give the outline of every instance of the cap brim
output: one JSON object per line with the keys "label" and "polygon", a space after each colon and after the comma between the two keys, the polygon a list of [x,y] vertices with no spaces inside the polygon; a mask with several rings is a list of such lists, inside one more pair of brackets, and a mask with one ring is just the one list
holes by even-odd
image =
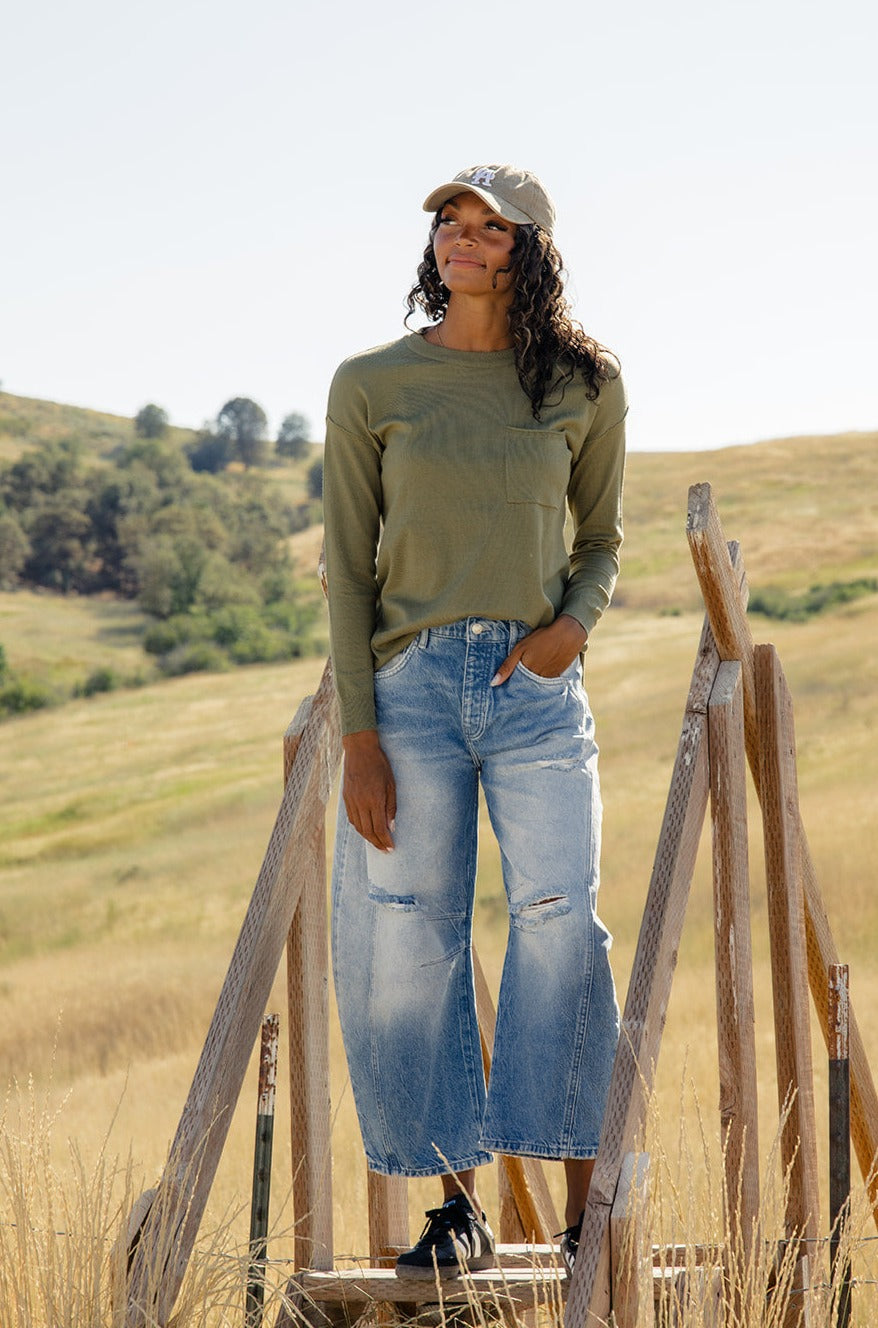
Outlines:
{"label": "cap brim", "polygon": [[518,209],[483,188],[459,181],[454,181],[440,186],[430,193],[423,204],[423,211],[431,213],[435,212],[453,197],[466,192],[473,193],[495,212],[506,220],[518,224],[534,225],[533,220]]}

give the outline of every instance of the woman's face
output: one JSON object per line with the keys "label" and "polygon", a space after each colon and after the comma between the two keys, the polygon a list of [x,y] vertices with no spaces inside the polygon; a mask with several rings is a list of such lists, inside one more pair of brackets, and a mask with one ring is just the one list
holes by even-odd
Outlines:
{"label": "woman's face", "polygon": [[445,286],[453,293],[496,296],[501,295],[511,296],[514,283],[510,262],[517,226],[501,217],[472,192],[463,192],[447,202],[443,207],[433,241],[433,250],[440,278]]}

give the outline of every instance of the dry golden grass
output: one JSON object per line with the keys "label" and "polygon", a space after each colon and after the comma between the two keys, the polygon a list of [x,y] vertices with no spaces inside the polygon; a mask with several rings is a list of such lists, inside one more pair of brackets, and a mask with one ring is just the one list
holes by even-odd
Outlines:
{"label": "dry golden grass", "polygon": [[875,575],[878,553],[878,433],[855,433],[821,437],[793,438],[706,453],[636,454],[630,458],[626,484],[624,574],[617,599],[634,606],[676,610],[699,607],[698,587],[682,534],[688,485],[705,480],[713,485],[727,537],[741,541],[752,587],[778,585],[789,590],[804,589],[816,582]]}
{"label": "dry golden grass", "polygon": [[154,660],[143,651],[142,636],[146,617],[133,602],[101,597],[60,596],[47,592],[21,590],[14,593],[0,593],[0,641],[4,645],[8,667],[18,673],[27,675],[64,692],[84,683],[91,672],[110,661],[122,679],[152,681],[159,675]]}
{"label": "dry golden grass", "polygon": [[[40,1148],[58,1183],[86,1187],[102,1165],[130,1192],[154,1183],[166,1157],[281,794],[281,736],[300,699],[317,688],[321,659],[221,675],[195,676],[94,698],[0,725],[0,1074],[23,1085],[33,1074],[49,1117],[64,1107]],[[727,535],[741,538],[752,583],[803,588],[812,581],[875,573],[877,449],[856,439],[767,445],[696,458],[632,457],[628,481],[628,575],[587,656],[587,685],[597,717],[606,812],[601,912],[615,935],[614,964],[621,998],[631,965],[702,618],[684,539],[686,485],[707,475],[713,481]],[[841,956],[851,967],[852,996],[868,1051],[878,1062],[878,898],[874,890],[878,772],[878,602],[873,596],[798,626],[754,620],[755,639],[775,642],[795,699],[802,816]],[[682,1182],[661,1173],[660,1201],[676,1206],[672,1223],[656,1214],[656,1230],[685,1241],[713,1240],[719,1166],[711,886],[705,831],[663,1038],[650,1149],[656,1158],[681,1158],[680,1130],[705,1141]],[[363,1253],[365,1239],[365,1171],[335,1019],[331,1033],[336,1249]],[[767,1151],[778,1125],[759,810],[751,808],[752,905],[761,1132],[766,1183],[778,1181]],[[255,1108],[255,1071],[252,1065],[211,1198],[206,1224],[233,1251],[246,1237]],[[124,622],[86,626],[82,603],[50,601],[38,608],[56,667],[64,667],[65,632],[73,660],[92,630],[96,660],[128,630]],[[506,929],[498,859],[486,826],[476,916],[477,945],[496,986]],[[291,1224],[288,1118],[281,1090],[275,1150],[273,1212],[278,1231]],[[820,1139],[826,1139],[826,1056],[815,1024],[813,1039]],[[411,1184],[412,1228],[435,1198],[435,1184]],[[306,569],[320,542],[314,530],[294,542]],[[17,596],[0,596],[0,614],[26,602]],[[107,1157],[133,1157],[134,1168],[112,1169]],[[285,1010],[282,973],[270,1007]],[[798,472],[809,492],[776,481]],[[38,649],[39,630],[16,632]],[[282,1258],[288,1245],[280,1235],[271,1250]],[[876,1246],[860,1242],[860,1267]],[[12,1211],[3,1195],[0,1224]],[[562,1178],[549,1176],[557,1200]]]}
{"label": "dry golden grass", "polygon": [[[50,1104],[66,1097],[62,1129],[89,1160],[97,1156],[114,1110],[113,1146],[133,1152],[148,1184],[162,1167],[276,809],[280,790],[280,738],[300,696],[316,687],[319,660],[193,679],[100,698],[2,726],[3,835],[3,1025],[0,1047],[5,1073],[46,1079],[54,1057]],[[840,687],[856,693],[831,724],[814,703],[797,707],[803,813],[842,957],[852,964],[853,995],[868,1048],[878,1046],[871,863],[874,859],[875,724],[878,692],[853,662],[864,637],[876,638],[878,615],[875,605],[773,632],[796,699],[822,677],[814,660],[828,650]],[[616,936],[615,967],[621,994],[627,982],[700,625],[699,615],[649,619],[622,609],[612,615],[589,657],[588,676],[601,734],[606,823],[602,911]],[[659,1065],[657,1100],[665,1153],[676,1154],[682,1069],[704,1104],[717,1101],[710,866],[704,851],[697,868]],[[332,1036],[337,1249],[362,1253],[365,1227],[365,1174],[336,1024]],[[761,1138],[773,1139],[777,1121],[761,842],[754,810],[751,847]],[[251,1071],[215,1186],[209,1220],[247,1201],[252,1156],[254,1079]],[[477,944],[490,977],[497,982],[504,937],[497,853],[485,845],[479,890]],[[274,1164],[275,1212],[289,1188],[290,1158],[282,1095]],[[813,1032],[821,1138],[825,1138],[825,1073],[820,1034]],[[431,1184],[412,1184],[412,1226],[434,1197]],[[271,1007],[283,1011],[285,996],[279,979]],[[66,1142],[57,1139],[56,1166],[65,1164]],[[549,1179],[560,1200],[560,1175]]]}
{"label": "dry golden grass", "polygon": [[[664,1150],[660,1108],[652,1099],[644,1139],[650,1158],[650,1196],[643,1220],[654,1258],[641,1260],[627,1243],[620,1253],[641,1288],[636,1328],[718,1328],[783,1328],[790,1307],[802,1302],[794,1274],[803,1248],[810,1254],[810,1323],[832,1324],[845,1270],[852,1279],[853,1325],[872,1325],[878,1315],[878,1267],[873,1219],[862,1187],[857,1187],[835,1269],[826,1237],[801,1248],[797,1240],[779,1240],[787,1193],[786,1178],[769,1165],[754,1238],[731,1245],[724,1239],[730,1199],[697,1098],[683,1087],[673,1152]],[[59,1166],[54,1136],[69,1127],[65,1108],[54,1108],[31,1087],[8,1097],[0,1121],[0,1318],[5,1328],[125,1328],[127,1238],[142,1210],[140,1167],[113,1156],[105,1137],[92,1160],[86,1161],[78,1144],[68,1141]],[[203,1226],[175,1306],[171,1328],[237,1328],[244,1323],[249,1258],[234,1208]],[[468,1324],[483,1328],[504,1318],[516,1328],[562,1328],[565,1285],[562,1281],[534,1318],[502,1315],[502,1302],[467,1296]],[[265,1323],[271,1325],[289,1287],[289,1230],[282,1213],[269,1234],[270,1259],[265,1278]],[[462,1320],[435,1310],[423,1322],[448,1328]],[[148,1307],[160,1299],[158,1281],[148,1283],[141,1303]],[[384,1314],[367,1310],[363,1327],[389,1322]],[[325,1324],[315,1307],[309,1322]],[[148,1328],[163,1322],[146,1313]],[[769,1149],[773,1155],[779,1145],[777,1132]],[[718,1302],[725,1304],[724,1317],[717,1317]]]}
{"label": "dry golden grass", "polygon": [[[55,1137],[64,1117],[31,1087],[7,1098],[0,1123],[0,1196],[3,1218],[0,1222],[0,1322],[7,1328],[124,1328],[126,1317],[129,1214],[137,1210],[140,1187],[139,1170],[130,1157],[122,1161],[112,1155],[104,1139],[94,1158],[87,1161],[77,1144],[68,1140],[63,1166],[56,1161]],[[229,1217],[205,1229],[191,1260],[174,1311],[173,1328],[239,1328],[243,1321],[248,1265],[246,1247],[238,1244]],[[148,1307],[156,1303],[156,1286],[150,1281],[143,1301]],[[280,1291],[269,1283],[267,1305],[272,1309]],[[157,1322],[148,1310],[146,1321],[150,1328]]]}

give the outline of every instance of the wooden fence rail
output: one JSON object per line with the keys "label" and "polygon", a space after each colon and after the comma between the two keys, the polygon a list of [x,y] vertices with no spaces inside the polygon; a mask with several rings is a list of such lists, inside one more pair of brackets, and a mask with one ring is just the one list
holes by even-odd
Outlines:
{"label": "wooden fence rail", "polygon": [[[792,704],[774,647],[754,645],[746,615],[747,587],[739,549],[725,542],[709,485],[695,485],[689,492],[687,534],[706,609],[622,1019],[622,1032],[572,1282],[559,1278],[557,1253],[548,1242],[560,1225],[540,1165],[530,1159],[502,1158],[500,1270],[475,1276],[469,1292],[502,1299],[509,1314],[567,1298],[565,1328],[597,1328],[614,1316],[615,1328],[634,1328],[652,1279],[645,1211],[650,1163],[640,1149],[707,802],[712,808],[720,1112],[727,1196],[726,1246],[747,1251],[759,1236],[759,1169],[745,773],[748,762],[762,810],[768,889],[779,1103],[786,1114],[781,1150],[791,1176],[785,1235],[809,1241],[818,1233],[817,1158],[807,1000],[809,982],[825,1038],[829,1039],[828,972],[838,959],[798,811]],[[317,693],[302,704],[284,739],[284,796],[159,1187],[139,1201],[130,1222],[126,1328],[167,1325],[187,1265],[281,954],[286,945],[295,1234],[294,1271],[275,1328],[354,1317],[374,1302],[393,1302],[406,1314],[436,1290],[396,1280],[390,1264],[408,1241],[407,1185],[403,1179],[368,1175],[369,1267],[341,1272],[334,1267],[329,1085],[325,809],[342,750],[331,669],[328,662]],[[851,1132],[878,1223],[878,1180],[871,1172],[878,1148],[878,1099],[853,1011],[849,1009]],[[486,1074],[490,1072],[495,1017],[493,1001],[475,956],[476,997]],[[702,1286],[720,1305],[723,1271],[705,1266]],[[799,1269],[800,1306],[807,1310],[808,1260]]]}

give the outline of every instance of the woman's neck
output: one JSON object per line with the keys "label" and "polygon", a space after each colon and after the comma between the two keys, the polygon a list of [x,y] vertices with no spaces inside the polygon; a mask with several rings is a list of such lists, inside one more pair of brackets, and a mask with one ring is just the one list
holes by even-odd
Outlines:
{"label": "woman's neck", "polygon": [[435,331],[438,343],[449,349],[486,352],[507,349],[513,345],[508,318],[509,301],[474,299],[461,299],[459,295],[452,294],[443,321]]}

